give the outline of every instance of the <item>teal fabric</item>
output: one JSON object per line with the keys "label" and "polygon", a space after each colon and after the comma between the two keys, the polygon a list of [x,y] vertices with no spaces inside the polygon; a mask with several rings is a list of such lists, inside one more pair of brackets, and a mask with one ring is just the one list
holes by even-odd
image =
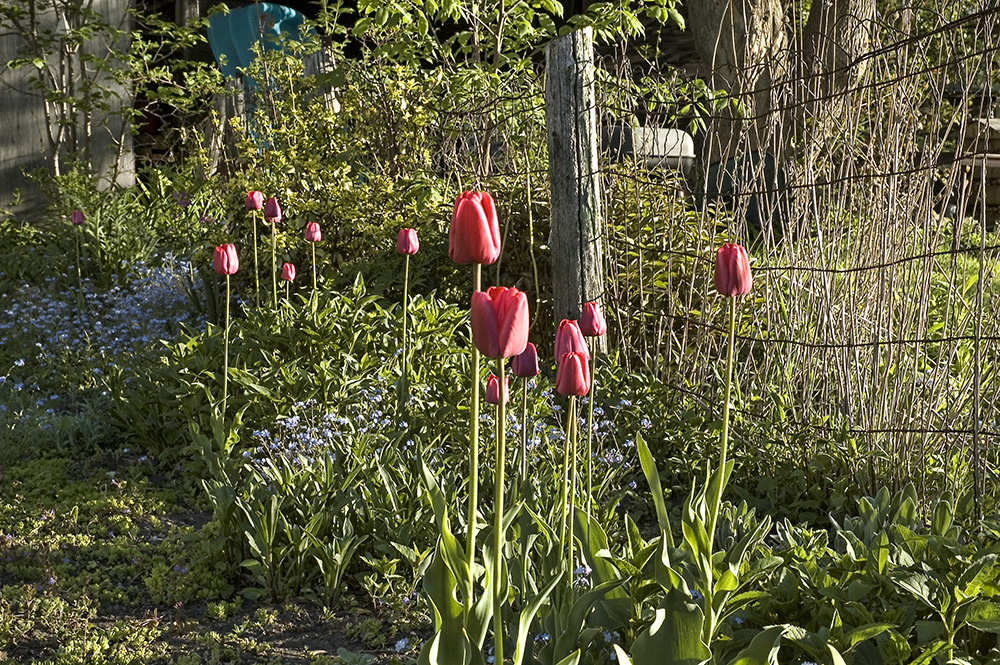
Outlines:
{"label": "teal fabric", "polygon": [[[254,57],[254,46],[262,40],[265,49],[272,50],[280,48],[282,38],[301,40],[300,32],[305,17],[299,12],[286,6],[269,3],[258,3],[225,13],[218,12],[209,17],[208,40],[216,61],[225,76],[235,78],[239,69],[244,69],[250,65]],[[251,87],[257,87],[254,82],[245,77],[244,83]]]}

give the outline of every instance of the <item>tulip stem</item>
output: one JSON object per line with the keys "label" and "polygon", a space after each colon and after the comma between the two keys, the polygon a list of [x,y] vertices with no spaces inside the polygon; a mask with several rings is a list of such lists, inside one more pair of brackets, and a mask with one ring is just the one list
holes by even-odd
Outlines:
{"label": "tulip stem", "polygon": [[318,301],[318,297],[316,263],[315,242],[311,242],[312,266],[313,288],[313,304],[314,312]]}
{"label": "tulip stem", "polygon": [[503,665],[503,627],[501,585],[501,570],[503,547],[505,539],[503,524],[504,502],[506,409],[507,389],[504,371],[504,357],[498,358],[498,387],[499,397],[497,409],[496,438],[496,461],[494,506],[495,516],[494,535],[493,588],[495,661],[496,665]]}
{"label": "tulip stem", "polygon": [[720,445],[720,452],[719,471],[722,475],[722,481],[716,484],[710,499],[710,505],[711,511],[709,515],[708,534],[710,547],[714,542],[715,528],[721,504],[721,498],[726,478],[726,469],[728,454],[728,446],[730,427],[730,409],[736,326],[736,296],[729,297],[729,327],[724,401],[723,406],[723,427]]}
{"label": "tulip stem", "polygon": [[228,357],[230,325],[230,313],[229,309],[230,293],[230,275],[226,273],[226,295],[224,303],[225,313],[224,344],[224,363],[223,386],[222,415],[222,420],[225,421],[228,391]]}
{"label": "tulip stem", "polygon": [[518,486],[522,486],[526,478],[526,472],[527,468],[526,461],[527,437],[527,407],[528,381],[526,377],[523,381],[522,401],[521,436],[518,471],[519,471]]}
{"label": "tulip stem", "polygon": [[76,269],[78,277],[78,305],[79,309],[83,309],[85,304],[84,294],[82,281],[81,256],[81,240],[80,235],[83,229],[78,227],[76,235]]}
{"label": "tulip stem", "polygon": [[560,529],[563,545],[566,549],[567,578],[572,591],[573,575],[573,556],[572,511],[575,504],[575,498],[573,494],[575,490],[575,477],[572,481],[573,485],[571,492],[570,466],[572,462],[575,471],[575,461],[570,459],[575,457],[576,395],[570,395],[569,400],[567,419],[566,444],[564,448],[562,501],[563,506]]}
{"label": "tulip stem", "polygon": [[588,516],[588,532],[589,530],[589,518],[592,508],[592,473],[593,453],[592,449],[594,406],[596,395],[595,387],[596,385],[596,347],[590,359],[590,382],[588,399],[589,405],[589,409],[587,433],[586,472],[587,476],[586,497],[586,512]]}
{"label": "tulip stem", "polygon": [[272,281],[273,301],[273,305],[276,311],[278,306],[277,279],[276,258],[276,221],[271,222],[272,234]]}
{"label": "tulip stem", "polygon": [[397,410],[401,419],[405,412],[405,408],[408,400],[408,382],[407,335],[408,311],[408,282],[409,264],[410,256],[405,254],[404,283],[404,287],[402,309],[402,344],[401,367],[401,390],[399,394],[399,406]]}
{"label": "tulip stem", "polygon": [[253,239],[254,255],[254,266],[255,288],[255,293],[257,308],[260,309],[260,294],[259,277],[258,254],[258,234],[257,211],[253,211],[252,214]]}
{"label": "tulip stem", "polygon": [[[473,343],[472,348],[472,400],[470,438],[470,474],[467,519],[467,534],[466,553],[468,572],[468,594],[465,599],[465,606],[466,616],[470,616],[473,604],[474,566],[476,535],[476,520],[478,496],[478,453],[480,374],[480,352]],[[481,264],[477,263],[474,267],[474,291],[479,291],[481,284]]]}

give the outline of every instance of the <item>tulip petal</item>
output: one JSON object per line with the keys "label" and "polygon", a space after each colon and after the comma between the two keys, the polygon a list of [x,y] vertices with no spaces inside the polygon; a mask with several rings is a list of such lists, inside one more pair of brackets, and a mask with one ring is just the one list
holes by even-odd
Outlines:
{"label": "tulip petal", "polygon": [[492,358],[499,358],[499,331],[491,297],[486,293],[478,291],[473,293],[471,304],[471,320],[473,341],[477,349],[487,357]]}

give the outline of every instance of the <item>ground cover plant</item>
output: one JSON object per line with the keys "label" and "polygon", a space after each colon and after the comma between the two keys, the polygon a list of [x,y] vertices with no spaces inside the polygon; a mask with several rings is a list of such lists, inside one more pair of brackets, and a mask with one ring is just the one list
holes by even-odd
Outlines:
{"label": "ground cover plant", "polygon": [[[558,32],[550,3],[496,6],[451,37],[430,29],[463,18],[463,4],[412,6],[363,4],[352,34],[361,52],[327,75],[305,76],[302,55],[323,45],[314,35],[260,56],[248,74],[268,83],[254,114],[230,124],[236,154],[217,163],[191,138],[175,166],[150,169],[132,189],[102,188],[83,166],[45,182],[53,203],[38,222],[4,216],[0,227],[0,660],[35,663],[359,663],[601,665],[612,663],[1000,663],[1000,540],[989,446],[995,327],[994,231],[955,216],[951,252],[920,255],[924,270],[891,274],[876,283],[851,261],[870,229],[860,209],[877,188],[852,190],[850,205],[810,206],[816,230],[777,238],[754,232],[741,209],[687,195],[681,178],[614,164],[605,171],[609,290],[600,302],[582,303],[580,320],[551,321],[543,117],[533,51]],[[908,398],[912,414],[945,427],[977,415],[962,445],[938,446],[925,429],[860,427]],[[613,39],[642,31],[637,13],[625,5],[567,19]],[[856,292],[920,294],[924,314],[905,330],[911,309],[872,315]],[[853,382],[837,383],[827,347],[867,371]],[[931,246],[942,230],[909,224],[908,247]],[[786,267],[812,251],[829,265],[805,276]],[[670,2],[645,6],[647,20],[677,20]],[[339,6],[324,10],[328,36],[344,37]],[[855,347],[838,344],[834,319],[863,339]],[[655,90],[658,105],[684,102],[668,82]],[[900,260],[887,245],[877,269],[888,275]],[[796,344],[818,320],[829,339]],[[864,126],[881,160],[880,121]],[[855,408],[875,384],[885,397]],[[721,107],[702,86],[697,103]],[[620,89],[653,85],[643,77]],[[617,91],[603,76],[603,97]]]}

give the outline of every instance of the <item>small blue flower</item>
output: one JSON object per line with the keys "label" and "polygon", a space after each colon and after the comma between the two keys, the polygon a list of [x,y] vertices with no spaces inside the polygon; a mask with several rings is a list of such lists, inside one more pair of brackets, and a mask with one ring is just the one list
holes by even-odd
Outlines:
{"label": "small blue flower", "polygon": [[405,651],[408,647],[408,638],[404,637],[395,643],[395,649],[397,653]]}

